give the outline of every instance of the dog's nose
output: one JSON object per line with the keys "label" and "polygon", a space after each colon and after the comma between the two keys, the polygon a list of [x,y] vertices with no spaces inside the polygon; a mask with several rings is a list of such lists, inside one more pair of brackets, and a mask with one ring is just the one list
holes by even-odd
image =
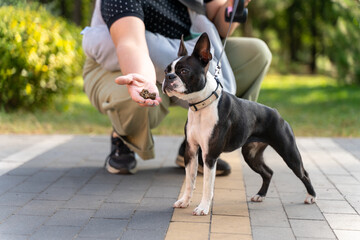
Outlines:
{"label": "dog's nose", "polygon": [[174,80],[177,76],[173,73],[167,73],[166,75],[166,79],[170,80]]}

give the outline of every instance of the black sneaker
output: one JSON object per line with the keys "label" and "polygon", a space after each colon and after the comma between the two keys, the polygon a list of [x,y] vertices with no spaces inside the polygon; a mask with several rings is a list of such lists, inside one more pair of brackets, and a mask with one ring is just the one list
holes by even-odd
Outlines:
{"label": "black sneaker", "polygon": [[[229,164],[223,160],[219,158],[217,159],[216,176],[226,176],[230,174],[231,172],[231,168]],[[185,166],[184,160],[185,148],[185,141],[183,141],[179,149],[177,158],[176,159],[176,164],[179,166],[184,168]],[[198,172],[203,173],[203,162],[201,152],[201,150],[200,149],[198,156],[199,154],[199,158],[198,162],[199,162],[198,168]]]}
{"label": "black sneaker", "polygon": [[136,171],[136,161],[134,152],[129,149],[123,142],[120,138],[115,137],[114,138],[112,134],[111,139],[111,152],[108,156],[105,161],[105,167],[108,172],[114,174],[134,174]]}

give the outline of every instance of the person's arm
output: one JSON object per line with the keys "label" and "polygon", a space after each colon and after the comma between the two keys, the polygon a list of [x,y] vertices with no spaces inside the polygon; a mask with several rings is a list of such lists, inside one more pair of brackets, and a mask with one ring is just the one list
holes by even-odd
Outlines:
{"label": "person's arm", "polygon": [[[136,17],[128,16],[119,19],[111,25],[110,30],[111,36],[116,48],[116,54],[117,54],[122,75],[114,81],[118,84],[127,85],[129,93],[133,100],[137,102],[141,106],[149,106],[158,105],[161,101],[156,84],[156,75],[154,66],[150,58],[145,37],[145,27],[143,21]],[[138,94],[144,89],[146,89],[157,94],[157,98],[154,100],[149,99],[145,100]]]}
{"label": "person's arm", "polygon": [[[225,37],[229,27],[229,23],[225,21],[225,11],[226,7],[233,6],[233,0],[214,0],[206,4],[206,7],[207,17],[213,22],[217,29],[221,37]],[[239,26],[239,23],[235,22],[233,22],[231,27],[230,34]],[[246,7],[251,0],[245,0],[245,7]]]}

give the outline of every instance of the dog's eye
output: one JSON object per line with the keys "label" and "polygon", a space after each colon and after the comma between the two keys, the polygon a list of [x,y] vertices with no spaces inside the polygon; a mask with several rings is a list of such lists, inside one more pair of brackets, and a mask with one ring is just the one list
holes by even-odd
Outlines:
{"label": "dog's eye", "polygon": [[183,75],[187,74],[189,71],[186,69],[181,69],[180,73]]}

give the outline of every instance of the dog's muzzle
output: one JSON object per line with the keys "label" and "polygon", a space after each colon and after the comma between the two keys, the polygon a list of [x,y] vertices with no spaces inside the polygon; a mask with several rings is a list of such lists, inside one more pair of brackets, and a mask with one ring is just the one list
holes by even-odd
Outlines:
{"label": "dog's muzzle", "polygon": [[162,89],[163,93],[167,94],[169,92],[174,91],[174,89],[176,86],[177,85],[173,82],[177,79],[177,75],[173,73],[167,73],[165,76],[165,78],[162,85]]}

